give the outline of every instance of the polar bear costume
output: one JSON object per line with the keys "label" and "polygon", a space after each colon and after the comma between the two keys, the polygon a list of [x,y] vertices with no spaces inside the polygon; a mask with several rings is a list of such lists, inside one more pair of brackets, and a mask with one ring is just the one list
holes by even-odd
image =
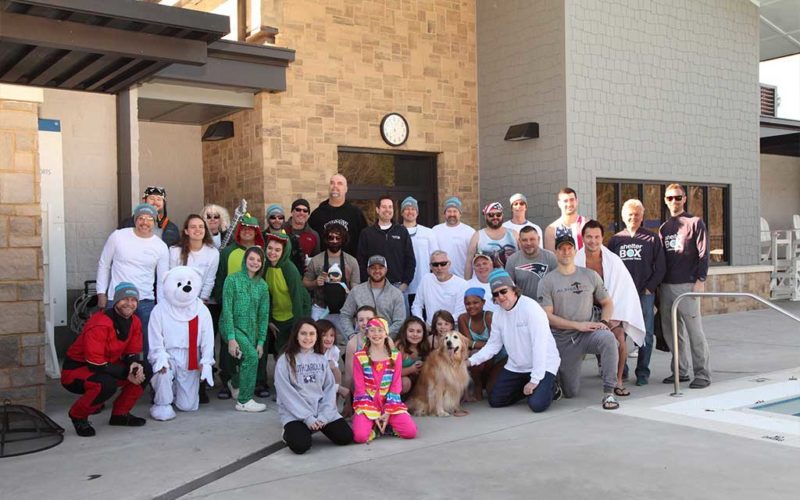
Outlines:
{"label": "polar bear costume", "polygon": [[209,310],[199,297],[203,285],[202,277],[197,270],[186,266],[178,266],[167,272],[159,286],[163,293],[164,301],[158,303],[153,309],[149,320],[148,335],[150,348],[148,358],[153,368],[151,383],[155,392],[154,403],[150,410],[150,416],[156,420],[170,420],[176,417],[172,404],[182,411],[196,411],[199,406],[199,383],[203,380],[213,387],[214,340],[212,319]]}

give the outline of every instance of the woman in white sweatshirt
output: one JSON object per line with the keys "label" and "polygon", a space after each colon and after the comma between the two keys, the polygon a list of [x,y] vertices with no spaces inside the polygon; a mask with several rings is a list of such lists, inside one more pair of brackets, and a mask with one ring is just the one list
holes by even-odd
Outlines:
{"label": "woman in white sweatshirt", "polygon": [[276,363],[274,379],[276,388],[279,416],[284,429],[283,440],[294,453],[303,454],[311,448],[311,434],[319,430],[336,445],[350,444],[353,440],[353,434],[349,425],[338,412],[336,405],[336,389],[333,375],[323,352],[322,341],[312,318],[302,318],[295,322],[287,342],[284,353]]}

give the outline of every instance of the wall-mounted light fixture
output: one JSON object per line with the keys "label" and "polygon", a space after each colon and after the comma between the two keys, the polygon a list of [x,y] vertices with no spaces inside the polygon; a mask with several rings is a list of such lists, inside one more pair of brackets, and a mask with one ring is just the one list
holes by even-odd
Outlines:
{"label": "wall-mounted light fixture", "polygon": [[540,137],[539,136],[539,124],[536,122],[529,122],[525,123],[510,126],[504,138],[505,141],[521,141]]}
{"label": "wall-mounted light fixture", "polygon": [[202,142],[224,140],[234,136],[234,129],[232,121],[220,121],[209,125],[202,137]]}

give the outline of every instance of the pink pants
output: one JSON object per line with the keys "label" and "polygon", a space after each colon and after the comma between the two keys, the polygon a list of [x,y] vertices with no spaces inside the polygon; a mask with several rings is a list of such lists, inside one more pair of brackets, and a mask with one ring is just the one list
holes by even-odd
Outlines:
{"label": "pink pants", "polygon": [[[417,432],[417,428],[411,416],[407,413],[391,415],[389,418],[388,423],[399,437],[406,439],[411,439],[415,437]],[[357,414],[353,418],[352,422],[353,438],[356,443],[366,443],[369,438],[371,430],[373,427],[373,421],[361,414]]]}

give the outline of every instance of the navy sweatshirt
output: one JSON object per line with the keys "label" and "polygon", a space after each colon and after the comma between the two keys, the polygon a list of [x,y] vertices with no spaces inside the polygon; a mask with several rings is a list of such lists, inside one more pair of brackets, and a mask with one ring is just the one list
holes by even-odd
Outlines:
{"label": "navy sweatshirt", "polygon": [[653,294],[664,277],[666,266],[663,246],[659,237],[653,233],[640,227],[632,237],[626,229],[615,234],[610,240],[606,247],[620,257],[631,275],[638,291],[641,296],[647,288]]}
{"label": "navy sweatshirt", "polygon": [[391,283],[404,283],[408,284],[413,280],[416,267],[416,261],[410,235],[404,226],[394,223],[386,230],[380,228],[377,224],[365,228],[361,233],[356,254],[362,276],[367,276],[367,265],[369,257],[376,255],[382,255],[387,260],[387,280]]}
{"label": "navy sweatshirt", "polygon": [[683,213],[675,217],[670,217],[660,228],[660,237],[665,250],[666,262],[666,274],[663,282],[670,284],[694,283],[697,279],[704,281],[707,275],[709,258],[707,243],[707,229],[701,218],[693,216],[687,212]]}

